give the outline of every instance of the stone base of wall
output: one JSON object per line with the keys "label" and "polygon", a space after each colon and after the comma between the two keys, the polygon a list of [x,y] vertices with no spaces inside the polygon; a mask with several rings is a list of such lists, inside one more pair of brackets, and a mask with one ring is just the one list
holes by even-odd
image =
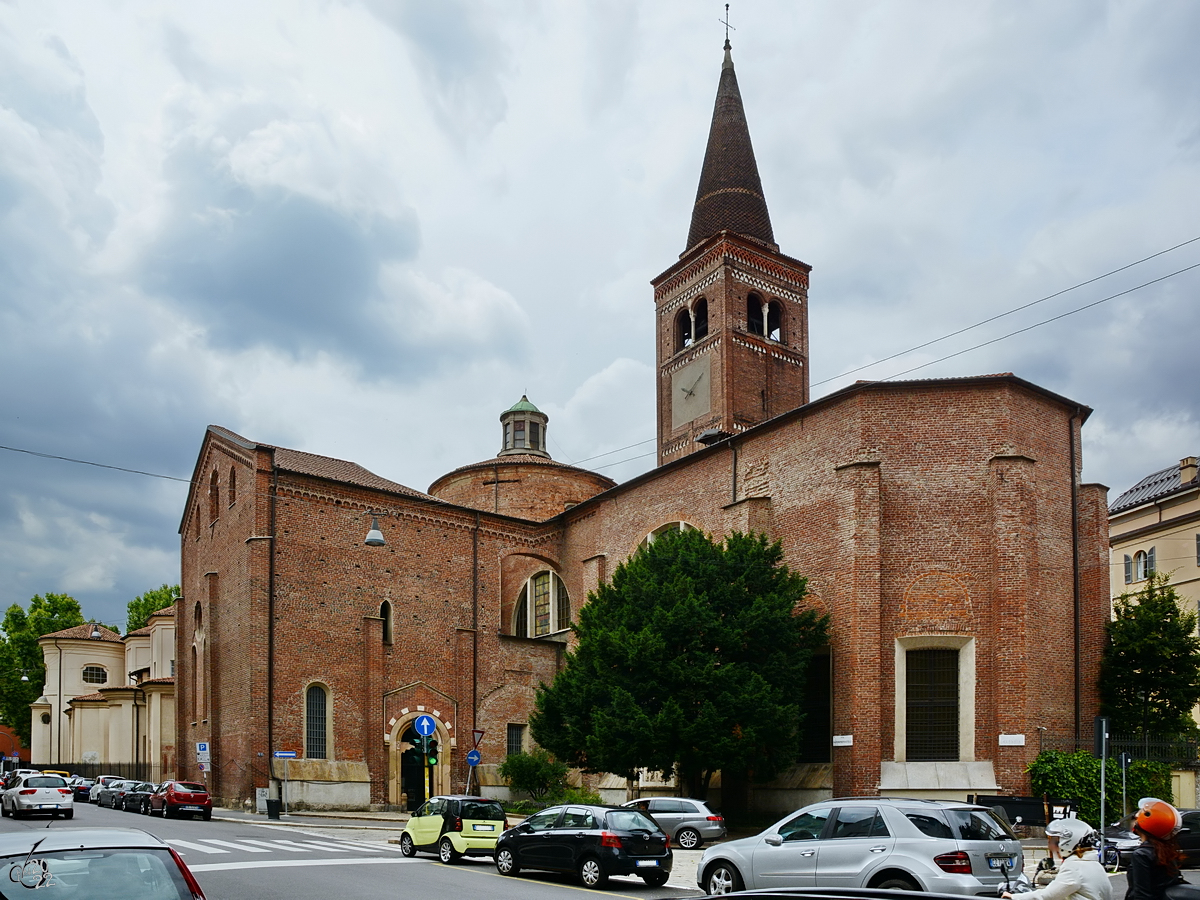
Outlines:
{"label": "stone base of wall", "polygon": [[368,768],[366,762],[297,759],[288,761],[286,788],[284,782],[285,769],[282,760],[273,760],[272,775],[279,780],[271,794],[278,799],[286,799],[288,810],[365,810],[371,807],[371,788]]}

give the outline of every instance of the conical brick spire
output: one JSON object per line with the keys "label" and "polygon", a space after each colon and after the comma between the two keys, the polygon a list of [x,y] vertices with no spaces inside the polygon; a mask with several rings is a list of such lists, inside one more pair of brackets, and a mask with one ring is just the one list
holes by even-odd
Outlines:
{"label": "conical brick spire", "polygon": [[758,172],[730,50],[730,44],[726,39],[725,54],[708,142],[688,237],[687,250],[721,230],[728,230],[765,242],[775,248],[772,228]]}

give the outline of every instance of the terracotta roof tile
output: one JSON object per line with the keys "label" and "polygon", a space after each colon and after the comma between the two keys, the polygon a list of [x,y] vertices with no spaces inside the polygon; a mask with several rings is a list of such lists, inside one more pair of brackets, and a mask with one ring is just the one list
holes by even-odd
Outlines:
{"label": "terracotta roof tile", "polygon": [[101,693],[97,692],[94,693],[73,697],[70,702],[102,702],[106,700],[105,696]]}
{"label": "terracotta roof tile", "polygon": [[[92,622],[77,626],[42,636],[39,640],[51,638],[85,640],[91,640]],[[100,636],[97,640],[104,642],[110,642],[121,643],[123,639],[119,634],[104,626],[98,625]]]}

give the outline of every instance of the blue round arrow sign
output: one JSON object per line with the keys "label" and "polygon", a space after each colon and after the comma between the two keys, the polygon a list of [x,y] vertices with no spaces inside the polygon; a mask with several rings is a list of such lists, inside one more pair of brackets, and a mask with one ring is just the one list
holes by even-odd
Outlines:
{"label": "blue round arrow sign", "polygon": [[433,735],[436,730],[436,724],[434,719],[428,715],[421,715],[414,721],[414,727],[418,734],[425,737]]}
{"label": "blue round arrow sign", "polygon": [[466,758],[469,765],[472,766],[477,766],[481,760],[481,753],[477,750],[473,749],[468,753]]}

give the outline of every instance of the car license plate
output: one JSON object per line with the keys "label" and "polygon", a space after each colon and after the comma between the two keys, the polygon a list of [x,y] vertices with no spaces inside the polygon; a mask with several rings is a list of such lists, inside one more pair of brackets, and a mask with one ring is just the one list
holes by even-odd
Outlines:
{"label": "car license plate", "polygon": [[658,860],[639,860],[635,863],[637,867],[658,867]]}
{"label": "car license plate", "polygon": [[58,808],[58,804],[39,804],[38,808],[43,809],[54,809]]}
{"label": "car license plate", "polygon": [[181,809],[191,811],[197,811],[201,810],[201,807],[197,806],[182,806]]}
{"label": "car license plate", "polygon": [[1009,869],[1013,869],[1016,864],[1016,858],[1013,856],[1002,856],[998,857],[988,857],[988,863],[990,868],[995,869],[1000,869],[1007,865]]}
{"label": "car license plate", "polygon": [[495,826],[490,824],[474,824],[473,829],[477,831],[494,831]]}

